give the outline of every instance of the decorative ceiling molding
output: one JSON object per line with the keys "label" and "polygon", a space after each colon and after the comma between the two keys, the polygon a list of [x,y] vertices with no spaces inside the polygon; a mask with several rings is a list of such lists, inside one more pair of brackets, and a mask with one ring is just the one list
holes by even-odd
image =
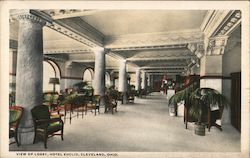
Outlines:
{"label": "decorative ceiling molding", "polygon": [[61,58],[47,55],[44,55],[44,59],[47,60],[61,61],[64,62],[68,60]]}
{"label": "decorative ceiling molding", "polygon": [[[112,72],[114,73],[118,73],[119,75],[119,68],[117,69],[113,69]],[[133,74],[135,71],[133,70],[126,70],[127,73]]]}
{"label": "decorative ceiling molding", "polygon": [[78,9],[59,9],[61,10],[57,9],[52,9],[48,10],[45,10],[43,11],[50,15],[53,19],[62,19],[67,18],[78,17],[83,16],[96,14],[97,13],[102,11],[104,10],[94,10]]}
{"label": "decorative ceiling molding", "polygon": [[179,72],[180,73],[184,71],[185,70],[145,70],[146,73],[155,73],[159,72],[170,73],[178,73]]}
{"label": "decorative ceiling molding", "polygon": [[127,58],[128,61],[158,61],[165,60],[167,63],[167,60],[171,60],[182,59],[188,59],[194,57],[191,55],[187,56],[177,56],[173,57],[173,56],[158,58],[133,58],[135,57],[131,58]]}
{"label": "decorative ceiling molding", "polygon": [[87,46],[91,48],[94,47],[98,47],[98,45],[97,45],[88,39],[86,39],[86,38],[82,36],[77,33],[76,33],[70,29],[67,28],[62,26],[62,25],[55,22],[51,23],[47,23],[47,25],[46,26],[66,36],[81,43],[82,43]]}
{"label": "decorative ceiling molding", "polygon": [[228,16],[229,13],[230,15],[230,10],[211,10],[210,12],[209,10],[201,26],[201,30],[203,31],[205,36],[209,38],[209,37],[213,36],[213,35],[218,27],[220,26],[222,21]]}
{"label": "decorative ceiling molding", "polygon": [[79,60],[75,59],[72,59],[73,62],[82,63],[94,63],[95,61],[96,60],[86,59],[82,59],[84,60],[78,59]]}
{"label": "decorative ceiling molding", "polygon": [[168,73],[164,72],[151,72],[147,74],[152,75],[164,75],[168,74],[173,75],[180,75],[184,73],[182,72],[166,72]]}
{"label": "decorative ceiling molding", "polygon": [[135,56],[130,57],[130,59],[135,58],[160,58],[175,57],[191,56],[194,56],[189,52],[191,51],[185,50],[187,49],[181,50],[177,49],[179,50],[174,50],[170,51],[172,50],[161,51],[163,50],[159,51],[152,51],[154,52],[150,51],[143,52],[133,55]]}
{"label": "decorative ceiling molding", "polygon": [[[50,15],[45,12],[42,12],[38,10],[11,10],[11,15],[10,17],[11,21],[15,20],[19,20],[17,19],[24,16],[24,15],[28,15],[24,17],[35,19],[34,20],[42,21],[40,22],[45,23],[46,23],[46,26],[64,35],[85,45],[91,48],[95,47],[99,47],[103,45],[101,44],[95,40],[92,39],[88,37],[82,33],[82,29],[81,31],[76,30],[70,26],[63,23],[57,20],[58,21],[53,20],[50,16]],[[92,34],[92,33],[93,32],[89,33]]]}
{"label": "decorative ceiling molding", "polygon": [[74,61],[78,60],[81,61],[86,60],[84,61],[89,60],[93,60],[94,62],[95,58],[95,56],[92,52],[92,54],[68,54],[69,58],[69,59],[73,61],[74,59]]}
{"label": "decorative ceiling molding", "polygon": [[166,66],[146,66],[139,68],[142,69],[146,69],[144,70],[151,69],[166,69],[177,68],[175,69],[181,68],[179,69],[184,68],[184,66],[174,65],[168,65]]}
{"label": "decorative ceiling molding", "polygon": [[235,10],[237,11],[234,11],[232,15],[227,20],[218,31],[217,35],[218,34],[220,36],[228,36],[240,25],[241,21],[241,11],[239,10]]}
{"label": "decorative ceiling molding", "polygon": [[36,10],[22,9],[14,9],[10,10],[10,21],[12,22],[14,20],[28,20],[26,19],[33,21],[34,21],[43,25],[45,25],[47,23],[51,23],[52,21],[51,17],[43,13]]}
{"label": "decorative ceiling molding", "polygon": [[183,44],[186,44],[192,42],[202,42],[204,37],[202,32],[195,29],[196,30],[191,30],[179,32],[156,33],[146,34],[125,35],[119,36],[111,36],[106,38],[105,41],[105,47],[111,49],[116,50],[114,49],[120,50],[140,48],[141,47],[147,49],[151,47],[159,47],[157,48],[164,47],[171,47],[174,45],[183,47]]}
{"label": "decorative ceiling molding", "polygon": [[125,60],[125,58],[120,55],[114,53],[110,51],[107,51],[107,55],[115,59],[120,60]]}
{"label": "decorative ceiling molding", "polygon": [[189,60],[187,59],[179,59],[175,60],[167,60],[169,61],[161,60],[156,62],[152,61],[132,61],[135,63],[139,66],[142,67],[154,67],[158,66],[162,67],[177,66],[182,66],[184,67],[188,65],[189,64]]}
{"label": "decorative ceiling molding", "polygon": [[189,43],[187,46],[187,47],[191,52],[195,54],[195,56],[199,59],[203,57],[204,55],[204,43],[202,42],[200,43]]}
{"label": "decorative ceiling molding", "polygon": [[208,38],[218,36],[224,35],[222,36],[229,35],[235,28],[239,27],[238,26],[241,22],[241,11],[239,10],[214,10],[212,11],[208,11],[208,12],[201,26],[201,30],[203,31],[205,36]]}
{"label": "decorative ceiling molding", "polygon": [[206,55],[220,55],[224,54],[225,48],[227,43],[228,37],[229,36],[217,36],[219,37],[215,37],[207,39],[206,40],[205,44],[206,46],[206,52],[205,50]]}
{"label": "decorative ceiling molding", "polygon": [[141,70],[150,71],[164,70],[184,70],[184,66],[180,66],[182,67],[155,67],[149,68],[151,67],[145,68],[141,68]]}
{"label": "decorative ceiling molding", "polygon": [[78,17],[76,17],[67,19],[56,20],[57,23],[66,28],[70,29],[74,32],[78,34],[96,45],[101,46],[102,48],[104,41],[104,35],[92,26],[85,22],[82,18]]}
{"label": "decorative ceiling molding", "polygon": [[112,51],[121,51],[136,50],[150,50],[165,49],[169,49],[182,48],[186,48],[187,44],[178,44],[174,45],[166,45],[150,46],[144,46],[132,47],[128,47],[114,48],[109,49]]}
{"label": "decorative ceiling molding", "polygon": [[93,52],[89,49],[45,49],[44,52],[44,54],[92,54]]}

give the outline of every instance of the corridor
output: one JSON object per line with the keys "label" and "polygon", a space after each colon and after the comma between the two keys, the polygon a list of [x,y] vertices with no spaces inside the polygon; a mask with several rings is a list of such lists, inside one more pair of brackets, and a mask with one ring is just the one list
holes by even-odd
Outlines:
{"label": "corridor", "polygon": [[105,114],[103,113],[104,109],[102,108],[100,114],[95,116],[93,113],[89,112],[82,118],[73,117],[71,125],[67,119],[66,121],[64,131],[64,141],[61,141],[61,137],[53,137],[48,140],[48,149],[45,150],[42,141],[31,145],[22,145],[18,149],[16,145],[10,145],[10,151],[17,151],[21,150],[26,151],[77,151],[82,152],[87,151],[96,152],[94,151],[113,152],[240,152],[240,133],[235,130],[231,125],[222,125],[223,130],[221,133],[217,128],[212,127],[210,132],[206,131],[206,136],[198,136],[194,134],[192,122],[188,124],[188,128],[186,131],[183,121],[183,117],[170,117],[168,112],[167,99],[159,93],[152,93],[151,95],[140,99],[136,98],[134,104],[118,105],[118,112],[113,115],[111,113]]}

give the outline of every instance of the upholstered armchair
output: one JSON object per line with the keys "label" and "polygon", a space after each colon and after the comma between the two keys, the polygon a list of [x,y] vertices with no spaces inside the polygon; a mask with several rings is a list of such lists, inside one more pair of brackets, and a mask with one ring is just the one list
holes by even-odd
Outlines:
{"label": "upholstered armchair", "polygon": [[[44,146],[47,150],[47,139],[55,135],[60,135],[62,140],[63,140],[63,134],[64,124],[60,117],[56,118],[51,118],[48,106],[44,105],[38,105],[31,109],[31,112],[33,119],[35,131],[35,135],[33,143],[34,144],[37,137],[42,137],[44,141]],[[61,133],[58,133],[59,132]]]}
{"label": "upholstered armchair", "polygon": [[13,138],[13,136],[15,140],[16,141],[9,144],[17,143],[17,147],[18,146],[20,145],[18,139],[17,135],[18,133],[18,127],[23,114],[23,108],[19,106],[13,106],[9,107],[9,138]]}

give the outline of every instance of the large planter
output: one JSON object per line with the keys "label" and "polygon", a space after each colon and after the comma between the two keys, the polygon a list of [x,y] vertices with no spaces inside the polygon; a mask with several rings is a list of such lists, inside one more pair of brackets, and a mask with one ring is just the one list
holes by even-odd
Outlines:
{"label": "large planter", "polygon": [[205,136],[205,124],[201,123],[195,123],[195,127],[194,125],[195,130],[195,134],[202,136]]}

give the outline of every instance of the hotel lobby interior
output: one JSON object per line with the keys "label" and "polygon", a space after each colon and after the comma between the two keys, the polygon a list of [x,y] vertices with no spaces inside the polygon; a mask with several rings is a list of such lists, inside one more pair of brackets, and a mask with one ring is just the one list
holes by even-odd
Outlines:
{"label": "hotel lobby interior", "polygon": [[242,66],[242,10],[115,10],[47,9],[31,10],[11,9],[9,20],[9,147],[9,152],[31,151],[111,152],[241,152],[242,130],[242,106],[241,102],[242,94],[241,78]]}

